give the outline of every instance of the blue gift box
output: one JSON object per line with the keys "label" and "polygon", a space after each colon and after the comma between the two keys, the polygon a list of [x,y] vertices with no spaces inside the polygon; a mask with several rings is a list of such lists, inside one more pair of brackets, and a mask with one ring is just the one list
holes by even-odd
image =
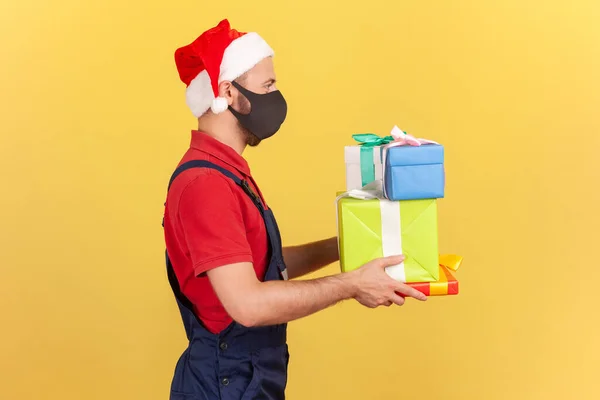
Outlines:
{"label": "blue gift box", "polygon": [[386,197],[392,201],[440,198],[444,197],[445,180],[444,161],[444,146],[437,144],[424,144],[420,146],[396,146],[388,148],[385,152],[383,183]]}

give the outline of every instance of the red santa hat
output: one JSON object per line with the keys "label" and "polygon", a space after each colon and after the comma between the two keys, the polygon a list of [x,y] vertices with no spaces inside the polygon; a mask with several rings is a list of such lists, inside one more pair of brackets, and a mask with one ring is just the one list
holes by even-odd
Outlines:
{"label": "red santa hat", "polygon": [[228,109],[227,99],[218,96],[218,85],[223,81],[232,81],[244,74],[264,59],[274,55],[272,48],[255,32],[244,33],[230,28],[229,22],[225,18],[217,26],[205,32],[189,45],[177,49],[175,53],[175,60],[180,78],[186,85],[186,102],[195,116],[199,117],[210,108],[214,113],[220,113]]}

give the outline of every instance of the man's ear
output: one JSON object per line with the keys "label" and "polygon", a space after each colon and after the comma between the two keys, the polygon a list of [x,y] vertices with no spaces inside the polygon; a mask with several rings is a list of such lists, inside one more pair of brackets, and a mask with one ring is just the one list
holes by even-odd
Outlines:
{"label": "man's ear", "polygon": [[233,103],[233,92],[232,90],[233,86],[230,81],[224,81],[220,83],[218,87],[219,91],[219,97],[222,97],[226,99],[228,103],[228,105],[232,105]]}

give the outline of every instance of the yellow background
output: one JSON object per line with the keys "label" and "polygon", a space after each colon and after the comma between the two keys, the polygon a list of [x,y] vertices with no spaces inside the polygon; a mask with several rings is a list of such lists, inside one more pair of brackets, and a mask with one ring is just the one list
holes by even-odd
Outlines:
{"label": "yellow background", "polygon": [[[257,30],[275,47],[277,74],[291,110],[283,131],[246,155],[279,220],[287,245],[335,235],[335,192],[344,188],[343,145],[351,144],[351,133],[371,131],[386,135],[394,123],[418,136],[431,138],[446,145],[447,197],[439,203],[441,251],[464,255],[460,295],[392,309],[365,310],[352,301],[290,325],[290,399],[595,399],[600,398],[598,284],[599,190],[600,4],[596,1],[487,0],[483,1],[370,1],[353,4],[322,0],[201,2],[197,1],[64,1],[18,0],[0,5],[0,169],[1,173],[0,398],[9,400],[166,399],[174,366],[186,339],[164,274],[161,217],[167,179],[187,144],[195,122],[184,103],[184,85],[178,81],[172,52],[226,16],[240,30]],[[339,266],[333,264],[322,273],[334,273]]]}

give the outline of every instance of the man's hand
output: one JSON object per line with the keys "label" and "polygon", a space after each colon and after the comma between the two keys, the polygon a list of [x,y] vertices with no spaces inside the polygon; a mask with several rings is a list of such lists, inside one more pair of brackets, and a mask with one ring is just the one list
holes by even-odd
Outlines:
{"label": "man's hand", "polygon": [[393,256],[389,257],[376,259],[366,264],[359,269],[348,273],[353,275],[352,278],[356,291],[353,297],[360,303],[366,307],[373,308],[380,306],[389,306],[393,304],[403,305],[405,301],[404,297],[407,296],[423,301],[427,299],[424,294],[409,286],[392,279],[385,271],[386,267],[395,265],[400,263],[404,260],[404,256]]}

